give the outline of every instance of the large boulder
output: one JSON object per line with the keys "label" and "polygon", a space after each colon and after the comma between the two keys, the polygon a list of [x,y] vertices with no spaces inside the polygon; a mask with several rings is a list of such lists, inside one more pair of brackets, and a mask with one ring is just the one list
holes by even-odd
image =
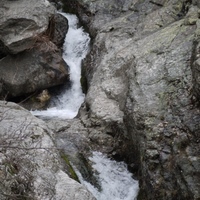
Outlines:
{"label": "large boulder", "polygon": [[[91,168],[91,163],[88,158],[91,154],[91,150],[97,150],[97,144],[93,142],[90,133],[92,131],[85,127],[83,123],[78,119],[67,120],[55,119],[49,119],[48,121],[47,119],[47,124],[50,129],[52,129],[55,134],[55,142],[56,146],[61,152],[61,154],[64,159],[66,163],[68,162],[72,163],[75,168],[79,171],[82,176],[84,180],[90,183],[96,187],[100,189],[100,185],[96,177],[94,176],[92,166]],[[73,177],[74,175],[72,172],[71,176]],[[69,165],[68,168],[70,167]]]}
{"label": "large boulder", "polygon": [[[195,42],[199,37],[199,8],[197,2],[183,0],[147,1],[133,0],[122,1],[97,1],[77,0],[76,3],[66,2],[72,6],[79,5],[77,12],[88,27],[88,29],[94,37],[93,46],[90,54],[84,62],[84,73],[87,78],[89,88],[86,97],[87,114],[91,121],[85,126],[92,126],[102,130],[99,134],[106,133],[124,141],[129,142],[121,157],[126,158],[129,163],[136,165],[139,172],[141,189],[138,199],[200,199],[199,166],[200,162],[199,151],[200,115],[198,106],[191,100],[194,82],[196,85],[194,94],[198,95],[199,81],[199,73],[196,72],[194,77],[191,69],[193,61],[193,52],[196,47]],[[194,69],[198,72],[199,60],[195,57]],[[119,148],[127,145],[122,141],[117,143]]]}
{"label": "large boulder", "polygon": [[87,190],[87,189],[77,182],[69,177],[64,171],[61,161],[59,153],[52,140],[53,133],[51,132],[43,121],[33,116],[26,110],[16,104],[2,101],[0,101],[0,144],[0,200],[11,199],[27,199],[44,200],[48,199],[71,200],[96,200]]}
{"label": "large boulder", "polygon": [[47,30],[49,24],[49,20],[55,12],[55,8],[46,0],[18,0],[12,1],[2,0],[0,3],[0,41],[1,48],[0,46],[1,51],[8,52],[14,54],[18,53],[26,49],[32,48],[39,35]]}
{"label": "large boulder", "polygon": [[[52,32],[51,39],[54,44],[56,44],[56,46],[61,47],[62,47],[65,39],[65,37],[68,31],[68,22],[67,18],[62,15],[63,14],[58,13],[57,12],[51,20],[50,27],[50,29],[52,29]],[[51,26],[52,23],[52,27]]]}
{"label": "large boulder", "polygon": [[[17,100],[27,99],[27,95],[34,92],[36,95],[43,90],[48,88],[66,83],[69,79],[68,66],[62,58],[62,50],[60,50],[64,42],[65,37],[68,30],[68,20],[62,15],[58,13],[55,13],[55,8],[46,0],[38,0],[32,1],[16,0],[12,1],[2,0],[0,3],[0,67],[2,72],[0,76],[0,99],[7,99],[22,96],[22,98]],[[44,104],[37,104],[37,101],[32,101],[26,101],[26,107],[31,107],[33,102],[36,107],[40,107]]]}
{"label": "large boulder", "polygon": [[15,97],[31,93],[36,91],[45,89],[54,86],[62,84],[69,80],[69,76],[68,67],[60,55],[60,52],[55,45],[51,42],[47,41],[47,42],[40,43],[35,47],[29,51],[25,51],[16,55],[9,55],[5,57],[0,60],[0,68],[1,72],[0,77],[0,93],[2,98],[6,97]]}

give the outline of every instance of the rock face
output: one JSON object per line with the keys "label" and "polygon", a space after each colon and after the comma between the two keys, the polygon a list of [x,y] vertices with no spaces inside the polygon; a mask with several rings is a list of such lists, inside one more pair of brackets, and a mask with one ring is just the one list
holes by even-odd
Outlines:
{"label": "rock face", "polygon": [[[50,122],[49,126],[56,134],[56,145],[66,153],[71,155],[70,159],[79,165],[77,158],[83,150],[79,143],[87,145],[89,141],[93,143],[92,148],[103,148],[102,150],[128,162],[134,172],[138,172],[138,177],[140,181],[140,191],[138,199],[147,200],[173,200],[177,199],[186,200],[190,199],[200,200],[200,147],[199,143],[200,125],[199,91],[200,91],[199,73],[200,11],[199,1],[177,0],[127,0],[123,1],[115,0],[97,0],[93,1],[85,0],[65,1],[68,7],[78,14],[94,39],[90,54],[85,58],[83,71],[87,79],[88,87],[85,103],[80,110],[78,119],[65,122]],[[7,195],[30,196],[34,195],[35,199],[74,199],[76,189],[84,196],[78,196],[77,199],[92,199],[94,198],[79,185],[69,190],[71,186],[66,183],[77,184],[66,175],[60,165],[59,155],[53,144],[49,135],[53,136],[45,124],[14,104],[5,105],[2,101],[1,106],[1,119],[0,124],[1,144],[0,176],[2,180],[0,191],[5,191],[0,197]],[[19,38],[12,43],[6,42],[6,33],[0,41],[1,57],[5,56],[8,52],[17,53],[31,46],[30,34],[25,40],[26,44]],[[52,82],[57,74],[51,64],[52,60],[57,63],[60,71],[58,59],[51,59],[48,54],[37,54],[33,48],[30,56],[27,50],[19,54],[35,57],[44,68],[48,60],[48,72],[45,80]],[[6,12],[17,2],[26,5],[24,0],[12,1],[2,0],[0,8],[8,19]],[[26,81],[17,88],[12,90],[13,96],[21,95],[21,86],[25,87],[28,80],[21,78]],[[17,59],[19,55],[15,56],[8,55],[0,61],[2,63],[9,63],[8,59]],[[12,81],[21,80],[20,75],[16,76],[12,68],[10,77]],[[2,36],[3,27],[11,27],[5,24],[1,17],[0,36]],[[46,43],[51,46],[50,39],[59,46],[52,38],[52,31]],[[50,29],[48,24],[41,32],[43,33]],[[5,89],[5,84],[1,84],[1,90]],[[16,27],[25,27],[24,23]],[[1,76],[5,83],[8,80]],[[48,2],[40,1],[48,6]],[[12,88],[8,83],[6,88]],[[34,31],[38,36],[39,31]],[[29,92],[28,88],[23,91]],[[42,79],[45,74],[41,74]]]}
{"label": "rock face", "polygon": [[52,31],[52,42],[58,47],[62,47],[62,46],[64,42],[65,37],[68,31],[68,20],[60,14],[58,13],[57,12],[54,16],[52,24],[53,24]]}
{"label": "rock face", "polygon": [[[200,45],[199,41],[196,41],[193,54],[192,66],[193,78],[193,87],[195,96],[199,101],[200,99]],[[199,24],[200,26],[200,22],[199,20]]]}
{"label": "rock face", "polygon": [[68,67],[60,55],[60,52],[55,45],[51,42],[42,43],[44,44],[39,43],[39,46],[28,51],[26,51],[16,55],[9,55],[5,57],[0,60],[0,68],[1,72],[0,79],[1,87],[0,92],[1,96],[5,96],[7,94],[12,97],[20,96],[21,95],[28,94],[35,91],[44,89],[64,83],[68,80],[69,76],[68,71]]}
{"label": "rock face", "polygon": [[[106,133],[113,137],[115,142],[120,138],[121,142],[116,143],[117,147],[124,146],[121,156],[130,163],[135,163],[135,169],[139,170],[140,185],[141,189],[138,199],[161,199],[165,200],[172,199],[200,199],[200,159],[199,155],[200,149],[199,141],[200,125],[199,96],[199,47],[198,43],[200,38],[199,29],[199,16],[200,10],[198,1],[174,0],[152,1],[131,0],[121,1],[99,1],[78,0],[73,2],[66,2],[67,5],[73,7],[87,27],[94,39],[91,51],[84,63],[84,71],[86,75],[89,87],[86,98],[86,108],[90,123],[84,120],[85,113],[81,117],[86,126],[98,127],[99,139],[101,134]],[[130,141],[127,145],[124,141]]]}
{"label": "rock face", "polygon": [[[47,123],[48,127],[53,130],[55,138],[55,143],[57,147],[60,151],[62,157],[66,163],[66,164],[70,161],[86,181],[90,183],[96,187],[100,187],[98,182],[93,173],[93,171],[90,163],[91,163],[88,159],[89,156],[91,156],[91,149],[94,149],[90,140],[89,133],[90,132],[88,128],[84,127],[84,124],[79,119],[65,120],[55,119],[51,119],[47,121]],[[78,177],[74,177],[73,170],[69,170],[67,171],[72,172],[68,174],[73,178],[78,179]],[[71,168],[68,164],[67,168]]]}
{"label": "rock face", "polygon": [[47,30],[49,23],[49,19],[55,12],[55,8],[46,0],[33,0],[35,1],[28,0],[24,0],[10,1],[2,0],[0,3],[0,40],[3,44],[6,51],[10,52],[15,54],[27,49],[31,48],[35,42],[35,37]]}
{"label": "rock face", "polygon": [[71,200],[95,200],[95,198],[81,185],[77,182],[73,180],[63,171],[64,169],[61,164],[59,153],[52,140],[52,133],[43,121],[33,116],[26,110],[16,104],[0,101],[0,139],[0,181],[0,200],[9,199],[29,199],[44,200],[48,199]]}
{"label": "rock face", "polygon": [[69,74],[68,67],[62,57],[61,47],[64,41],[68,28],[68,22],[66,18],[60,14],[55,13],[55,8],[46,0],[42,0],[26,1],[22,0],[12,1],[2,0],[0,3],[0,67],[1,71],[0,80],[0,99],[8,99],[21,96],[25,97],[31,93],[37,93],[44,89],[63,84],[69,81]]}

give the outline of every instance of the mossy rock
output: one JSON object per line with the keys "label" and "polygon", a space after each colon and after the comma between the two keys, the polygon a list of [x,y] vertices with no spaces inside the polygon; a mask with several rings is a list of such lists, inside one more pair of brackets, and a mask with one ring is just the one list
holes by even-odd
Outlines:
{"label": "mossy rock", "polygon": [[71,176],[69,177],[80,183],[79,179],[77,175],[70,162],[67,155],[63,153],[62,152],[61,157],[64,161],[67,166],[68,175]]}

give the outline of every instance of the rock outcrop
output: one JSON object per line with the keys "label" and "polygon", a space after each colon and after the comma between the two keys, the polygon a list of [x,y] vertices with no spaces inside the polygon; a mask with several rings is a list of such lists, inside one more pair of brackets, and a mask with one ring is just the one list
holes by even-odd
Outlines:
{"label": "rock outcrop", "polygon": [[[150,1],[146,0],[106,1],[87,1],[77,0],[72,2],[66,2],[67,5],[73,7],[94,38],[92,49],[84,64],[84,73],[87,77],[88,89],[85,106],[89,121],[85,119],[85,113],[80,117],[87,127],[97,127],[99,131],[96,135],[96,140],[100,141],[101,135],[105,133],[112,137],[116,143],[112,151],[133,165],[135,164],[134,169],[139,171],[140,189],[139,199],[200,199],[200,184],[199,175],[200,171],[199,142],[200,125],[199,100],[199,45],[197,45],[199,38],[199,30],[200,10],[198,1],[176,0]],[[122,150],[117,151],[117,147]]]}
{"label": "rock outcrop", "polygon": [[[65,17],[64,18],[62,14],[58,13],[56,13],[53,18],[49,28],[52,29],[51,38],[52,42],[58,47],[62,48],[64,41],[66,35],[68,31],[68,21]],[[52,23],[52,27],[51,26]]]}
{"label": "rock outcrop", "polygon": [[43,121],[33,116],[26,110],[16,104],[0,101],[0,169],[0,200],[9,199],[27,199],[45,200],[49,199],[62,200],[95,200],[95,198],[80,184],[71,178],[64,172],[59,153],[52,140],[53,131],[52,133]]}
{"label": "rock outcrop", "polygon": [[49,23],[49,19],[55,12],[55,8],[46,0],[20,0],[12,1],[2,0],[0,3],[0,40],[4,46],[4,50],[13,54],[15,54],[30,48],[32,48],[37,36],[47,30]]}
{"label": "rock outcrop", "polygon": [[56,13],[56,9],[47,0],[23,1],[25,0],[9,1],[4,0],[0,2],[0,65],[1,72],[0,79],[0,98],[9,100],[10,98],[23,96],[24,99],[32,93],[38,93],[45,89],[66,83],[69,79],[69,69],[62,57],[62,52],[61,48],[68,30],[68,22],[66,18],[60,14]]}
{"label": "rock outcrop", "polygon": [[[100,185],[97,179],[94,175],[93,170],[91,166],[91,162],[89,161],[88,157],[91,156],[91,150],[96,148],[93,147],[94,143],[91,141],[91,137],[89,137],[89,132],[91,131],[87,128],[83,126],[85,125],[78,119],[67,120],[55,119],[51,119],[46,121],[48,126],[55,134],[55,143],[57,147],[61,153],[61,155],[64,160],[64,162],[70,162],[82,176],[84,180],[90,183],[96,187],[100,189]],[[73,178],[78,179],[78,177],[74,176],[73,170],[67,170],[72,172],[68,174]],[[97,150],[97,145],[95,142],[95,144]],[[65,166],[69,168],[71,167],[69,166]]]}
{"label": "rock outcrop", "polygon": [[[5,191],[2,195],[2,200],[5,195],[33,195],[37,199],[53,198],[58,199],[72,198],[76,189],[85,197],[78,196],[77,199],[93,199],[92,195],[72,180],[63,172],[65,168],[58,167],[60,164],[59,155],[51,140],[51,136],[56,137],[56,145],[73,161],[75,165],[85,167],[79,160],[80,152],[87,154],[88,150],[81,146],[80,142],[89,148],[95,149],[102,148],[101,150],[127,162],[132,170],[137,173],[140,181],[140,191],[138,199],[147,200],[173,200],[177,199],[186,200],[200,200],[200,158],[199,154],[200,150],[199,142],[200,124],[199,92],[200,88],[199,74],[200,8],[199,1],[177,0],[128,0],[124,1],[112,0],[97,0],[93,1],[85,0],[65,1],[65,3],[70,10],[77,13],[89,31],[93,39],[91,51],[84,62],[83,74],[85,75],[88,87],[85,103],[81,108],[77,119],[66,121],[49,121],[48,126],[58,135],[54,136],[44,123],[32,116],[26,111],[14,104],[1,103],[1,115],[0,125],[1,143],[0,178],[5,181],[0,186]],[[15,53],[26,50],[19,55],[30,53],[26,49],[32,45],[30,37],[25,37],[26,45],[22,41],[10,43],[6,42],[4,33],[4,39],[0,39],[0,57],[5,56],[9,53]],[[12,6],[25,0],[7,1],[3,0],[1,10],[7,13],[6,3]],[[49,39],[59,46],[61,40],[54,41],[53,35],[59,33],[50,31],[47,45],[52,44]],[[48,62],[53,72],[47,73],[46,80],[52,82],[51,75],[56,77],[56,73]],[[19,88],[12,89],[14,97],[22,94],[21,84]],[[19,56],[8,55],[0,61],[2,63]],[[45,29],[35,31],[36,35],[46,32],[49,28],[48,22]],[[67,182],[77,185],[73,189],[68,190]],[[39,62],[46,65],[46,57],[41,56]],[[11,26],[0,25],[0,36],[2,36],[2,28]],[[48,1],[39,1],[48,6]],[[1,91],[5,87],[1,83]],[[15,73],[11,79],[15,80]],[[91,172],[85,172],[87,176]],[[34,52],[35,48],[29,51]],[[63,143],[68,144],[67,148]]]}
{"label": "rock outcrop", "polygon": [[3,98],[5,96],[10,97],[15,97],[23,95],[28,94],[48,88],[54,86],[59,85],[66,82],[69,78],[68,67],[60,55],[60,52],[55,45],[51,42],[47,42],[43,44],[39,43],[39,46],[32,49],[28,51],[23,52],[16,55],[9,55],[5,57],[0,60],[0,71],[1,69],[0,80],[1,86],[0,93]]}

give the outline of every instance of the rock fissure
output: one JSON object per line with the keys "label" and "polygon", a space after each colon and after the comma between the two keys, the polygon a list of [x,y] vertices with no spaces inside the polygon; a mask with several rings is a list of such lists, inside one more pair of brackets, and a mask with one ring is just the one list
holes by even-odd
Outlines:
{"label": "rock fissure", "polygon": [[[123,44],[118,40],[114,39],[118,34],[121,41],[125,41],[128,37],[120,33],[126,30],[125,25],[128,26],[129,21],[124,22],[120,17],[124,18],[120,12],[119,16],[114,20],[106,23],[102,26],[98,27],[97,35],[94,39],[94,45],[99,44],[103,41],[107,45],[98,50],[98,58],[95,64],[95,56],[91,53],[84,63],[87,63],[86,77],[88,78],[89,86],[86,101],[90,109],[88,110],[89,114],[99,112],[95,104],[101,104],[101,114],[94,115],[93,121],[96,119],[102,128],[105,120],[107,125],[117,118],[102,110],[104,109],[112,111],[111,107],[108,108],[105,104],[107,98],[114,100],[118,102],[123,113],[123,120],[117,120],[115,127],[123,127],[120,132],[121,140],[118,135],[115,139],[121,141],[115,144],[114,153],[118,147],[120,150],[116,153],[122,158],[130,163],[135,163],[135,169],[139,170],[141,191],[138,198],[141,199],[175,199],[179,198],[184,199],[198,199],[199,192],[199,180],[193,173],[194,165],[190,160],[190,153],[197,151],[198,147],[191,150],[189,154],[185,153],[186,149],[189,149],[198,144],[191,138],[198,136],[198,128],[189,134],[188,129],[183,127],[187,124],[194,124],[198,127],[198,123],[188,119],[193,116],[199,119],[198,109],[190,100],[191,95],[192,79],[190,59],[193,51],[193,42],[196,36],[194,34],[197,28],[190,18],[198,12],[192,2],[183,1],[179,2],[175,1],[171,2],[163,1],[162,6],[158,6],[155,10],[150,5],[146,14],[148,17],[138,16],[137,23],[132,26],[136,29],[132,36],[131,40],[127,40],[129,45]],[[123,80],[118,87],[126,87],[128,91],[119,96],[111,87],[116,65],[121,66],[121,78],[125,74]],[[123,52],[123,56],[127,62],[126,68],[119,61],[111,58],[117,58],[112,53],[115,48],[119,48],[118,52]],[[150,15],[152,17],[159,16],[162,26],[154,27],[147,19]],[[96,18],[94,15],[89,23],[92,31]],[[121,142],[126,144],[125,152],[119,147]],[[147,2],[140,3],[136,1],[138,7],[146,5],[149,6]],[[106,133],[115,136],[116,129]],[[141,29],[141,27],[152,28],[150,32]],[[184,167],[189,167],[187,171],[180,170]],[[106,121],[106,115],[110,115],[109,121]],[[131,142],[129,143],[125,140],[127,136]],[[156,191],[153,194],[149,195],[149,191]],[[134,56],[128,62],[130,55]],[[110,81],[110,70],[112,73],[112,77]],[[198,185],[197,187],[194,186],[193,181]],[[124,107],[121,102],[126,102]],[[102,55],[102,61],[98,59]],[[90,63],[89,60],[93,60],[93,64]],[[107,52],[110,56],[103,54]],[[138,37],[139,32],[142,36]],[[192,181],[189,177],[193,176]],[[156,21],[155,25],[160,23]],[[114,43],[109,41],[113,39]],[[107,94],[105,97],[103,91]],[[131,16],[130,12],[127,16]]]}
{"label": "rock fissure", "polygon": [[[77,187],[80,195],[84,193],[83,199],[94,199],[89,193],[83,192],[83,188],[72,181],[64,172],[70,173],[69,166],[63,169],[59,157],[59,153],[55,147],[62,150],[69,160],[73,163],[89,182],[99,187],[99,183],[92,174],[92,170],[86,158],[91,154],[91,150],[100,150],[107,153],[114,158],[125,161],[129,164],[129,168],[136,174],[140,182],[140,191],[137,199],[149,200],[154,199],[172,200],[179,199],[191,199],[198,200],[200,196],[200,185],[199,174],[200,170],[199,145],[200,122],[199,101],[200,72],[199,49],[199,1],[177,0],[148,1],[134,0],[119,1],[113,0],[109,1],[99,0],[91,1],[75,0],[62,3],[77,14],[93,38],[91,51],[83,62],[83,73],[86,86],[86,98],[76,119],[66,121],[51,119],[45,123],[38,119],[32,117],[28,112],[14,104],[1,102],[1,138],[8,134],[18,134],[24,138],[19,147],[20,152],[15,152],[14,148],[6,149],[3,141],[1,148],[10,156],[12,152],[24,155],[23,148],[35,158],[29,158],[31,164],[37,163],[37,167],[30,166],[36,175],[30,182],[34,184],[22,194],[19,187],[6,187],[6,194],[31,195],[33,190],[37,199],[43,199],[46,182],[50,184],[53,192],[48,192],[49,198],[64,199],[63,195],[73,199]],[[3,0],[0,5],[4,17],[0,17],[0,67],[2,72],[0,88],[1,97],[13,98],[34,93],[65,82],[68,78],[67,66],[60,57],[62,51],[58,50],[63,42],[62,32],[68,30],[63,28],[62,23],[67,27],[67,22],[60,16],[55,17],[55,9],[48,2],[36,0],[37,4],[33,7],[33,11],[37,13],[37,18],[27,13],[25,0],[18,1],[23,3],[24,16],[19,15],[21,11],[15,1],[7,1]],[[0,162],[2,168],[12,172],[8,175],[12,180],[12,174],[20,174],[21,169],[16,169],[16,163],[5,164],[3,156]],[[15,38],[12,31],[6,34],[5,26],[10,30],[10,22],[16,28],[15,33],[22,33]],[[71,194],[66,194],[63,187],[68,188],[66,181],[75,186]],[[38,36],[41,40],[37,40],[39,47],[32,46]],[[17,116],[23,117],[24,121],[19,123]],[[11,9],[17,6],[12,18]],[[26,156],[23,161],[28,168]],[[11,127],[7,122],[12,119]],[[13,144],[18,144],[19,140],[15,140]],[[45,38],[41,38],[40,34],[44,34]],[[21,76],[22,70],[26,77]],[[51,141],[55,137],[55,144]],[[49,148],[53,154],[49,155]],[[50,163],[51,169],[46,165]],[[10,107],[6,112],[5,107]],[[31,68],[27,71],[27,65]],[[23,181],[27,181],[22,175]],[[21,180],[17,180],[20,186]],[[33,25],[28,23],[34,21]],[[49,18],[52,19],[49,25]],[[63,188],[62,193],[59,187]],[[12,113],[4,116],[8,112]]]}

